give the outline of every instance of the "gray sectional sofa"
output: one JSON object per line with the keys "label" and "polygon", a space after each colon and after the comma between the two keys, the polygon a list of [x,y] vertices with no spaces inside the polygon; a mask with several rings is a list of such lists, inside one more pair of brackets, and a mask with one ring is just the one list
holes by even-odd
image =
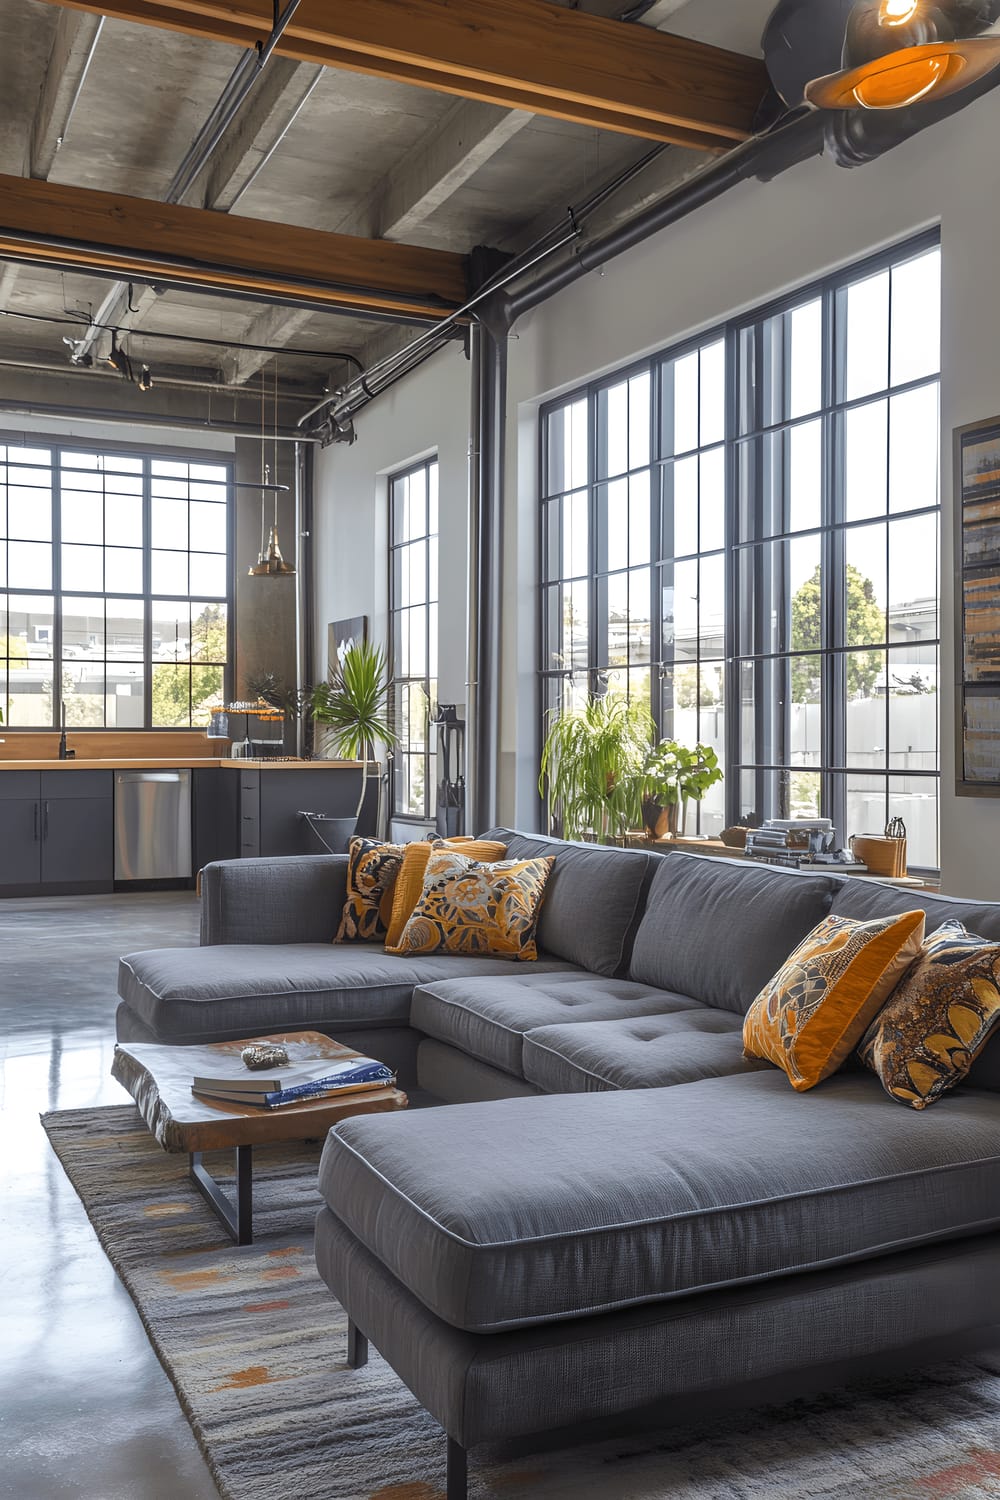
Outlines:
{"label": "gray sectional sofa", "polygon": [[345,859],[246,861],[209,866],[203,878],[203,948],[136,954],[122,960],[119,1037],[183,1043],[299,1027],[328,1031],[385,1058],[451,1108],[351,1119],[331,1132],[322,1157],[315,1256],[322,1276],[351,1317],[350,1362],[362,1363],[369,1338],[448,1433],[448,1500],[466,1495],[466,1450],[477,1445],[796,1374],[838,1378],[857,1361],[887,1353],[917,1360],[960,1336],[974,1338],[1000,1319],[1000,1040],[988,1047],[965,1085],[922,1114],[889,1101],[874,1076],[852,1066],[810,1093],[797,1095],[779,1071],[742,1057],[741,1020],[754,996],[805,934],[830,911],[863,918],[924,907],[929,932],[952,916],[983,936],[1000,940],[1000,908],[827,875],[801,875],[689,855],[596,849],[495,829],[513,857],[557,853],[540,923],[538,965],[446,958],[393,959],[376,948],[331,946],[345,890]]}

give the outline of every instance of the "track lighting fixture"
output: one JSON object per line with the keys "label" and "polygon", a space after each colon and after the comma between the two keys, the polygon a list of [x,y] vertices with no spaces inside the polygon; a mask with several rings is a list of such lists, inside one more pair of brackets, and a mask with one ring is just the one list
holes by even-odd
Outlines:
{"label": "track lighting fixture", "polygon": [[143,364],[141,368],[137,383],[140,390],[145,393],[152,389],[154,382],[148,365]]}
{"label": "track lighting fixture", "polygon": [[119,346],[116,332],[112,330],[110,350],[105,357],[105,362],[125,379],[133,383],[135,379],[130,360],[126,351]]}
{"label": "track lighting fixture", "polygon": [[967,0],[856,0],[848,18],[841,71],[812,80],[805,88],[805,98],[817,108],[886,110],[907,107],[924,99],[939,100],[975,83],[1000,63],[1000,35],[982,35],[991,22],[990,7]]}

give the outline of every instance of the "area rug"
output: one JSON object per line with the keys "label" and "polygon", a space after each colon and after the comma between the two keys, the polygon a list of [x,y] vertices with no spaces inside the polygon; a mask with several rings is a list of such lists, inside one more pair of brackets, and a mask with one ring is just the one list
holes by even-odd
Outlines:
{"label": "area rug", "polygon": [[[43,1125],[112,1262],[132,1297],[226,1500],[445,1500],[442,1432],[376,1354],[362,1372],[345,1368],[346,1316],[320,1280],[312,1257],[312,1224],[319,1201],[315,1186],[318,1149],[261,1151],[254,1174],[256,1244],[233,1248],[186,1176],[186,1157],[168,1156],[152,1141],[132,1106],[56,1112],[43,1116]],[[503,1462],[475,1452],[469,1470],[474,1500],[827,1500],[976,1500],[1000,1497],[1000,1357],[990,1356],[934,1368],[901,1381],[872,1383],[675,1432],[654,1432]]]}

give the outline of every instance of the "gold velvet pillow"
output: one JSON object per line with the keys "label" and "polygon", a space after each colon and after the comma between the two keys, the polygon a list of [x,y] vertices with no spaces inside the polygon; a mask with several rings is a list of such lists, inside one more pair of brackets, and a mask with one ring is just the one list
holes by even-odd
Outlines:
{"label": "gold velvet pillow", "polygon": [[453,848],[475,861],[492,862],[503,859],[507,851],[503,843],[457,836],[446,840],[418,841],[406,845],[401,868],[393,889],[392,908],[386,939],[386,947],[391,949],[397,946],[403,930],[421,895],[427,864],[434,849]]}
{"label": "gold velvet pillow", "polygon": [[1000,1024],[1000,945],[968,933],[961,922],[951,919],[924,940],[921,955],[867,1030],[858,1052],[862,1062],[876,1073],[889,1096],[915,1109],[924,1109],[965,1078],[970,1068]]}
{"label": "gold velvet pillow", "polygon": [[554,857],[484,864],[472,860],[455,850],[431,850],[420,898],[393,951],[399,954],[451,953],[472,956],[491,956],[529,962],[537,958],[535,934],[538,915]]}
{"label": "gold velvet pillow", "polygon": [[402,863],[405,846],[352,836],[349,845],[347,884],[347,897],[335,942],[340,943],[381,943],[385,941],[392,905],[393,891]]}
{"label": "gold velvet pillow", "polygon": [[807,1091],[835,1072],[852,1052],[881,1007],[920,952],[926,914],[916,911],[896,917],[863,922],[840,916],[827,916],[803,941],[752,1004],[744,1022],[744,1056],[771,1061],[786,1072],[795,1090]]}

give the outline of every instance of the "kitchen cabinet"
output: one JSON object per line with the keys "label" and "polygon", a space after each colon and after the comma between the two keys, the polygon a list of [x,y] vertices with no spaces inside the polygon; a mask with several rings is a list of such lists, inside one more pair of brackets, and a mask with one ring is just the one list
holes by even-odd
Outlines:
{"label": "kitchen cabinet", "polygon": [[111,771],[76,770],[69,772],[12,771],[0,773],[0,888],[13,895],[14,890],[59,893],[113,888],[113,792]]}
{"label": "kitchen cabinet", "polygon": [[[360,768],[312,763],[308,770],[289,766],[224,768],[220,773],[226,788],[219,805],[228,808],[233,819],[227,857],[266,857],[325,853],[324,849],[300,813],[303,809],[336,818],[354,817],[363,776]],[[378,777],[371,775],[358,831],[374,833],[378,796]]]}

